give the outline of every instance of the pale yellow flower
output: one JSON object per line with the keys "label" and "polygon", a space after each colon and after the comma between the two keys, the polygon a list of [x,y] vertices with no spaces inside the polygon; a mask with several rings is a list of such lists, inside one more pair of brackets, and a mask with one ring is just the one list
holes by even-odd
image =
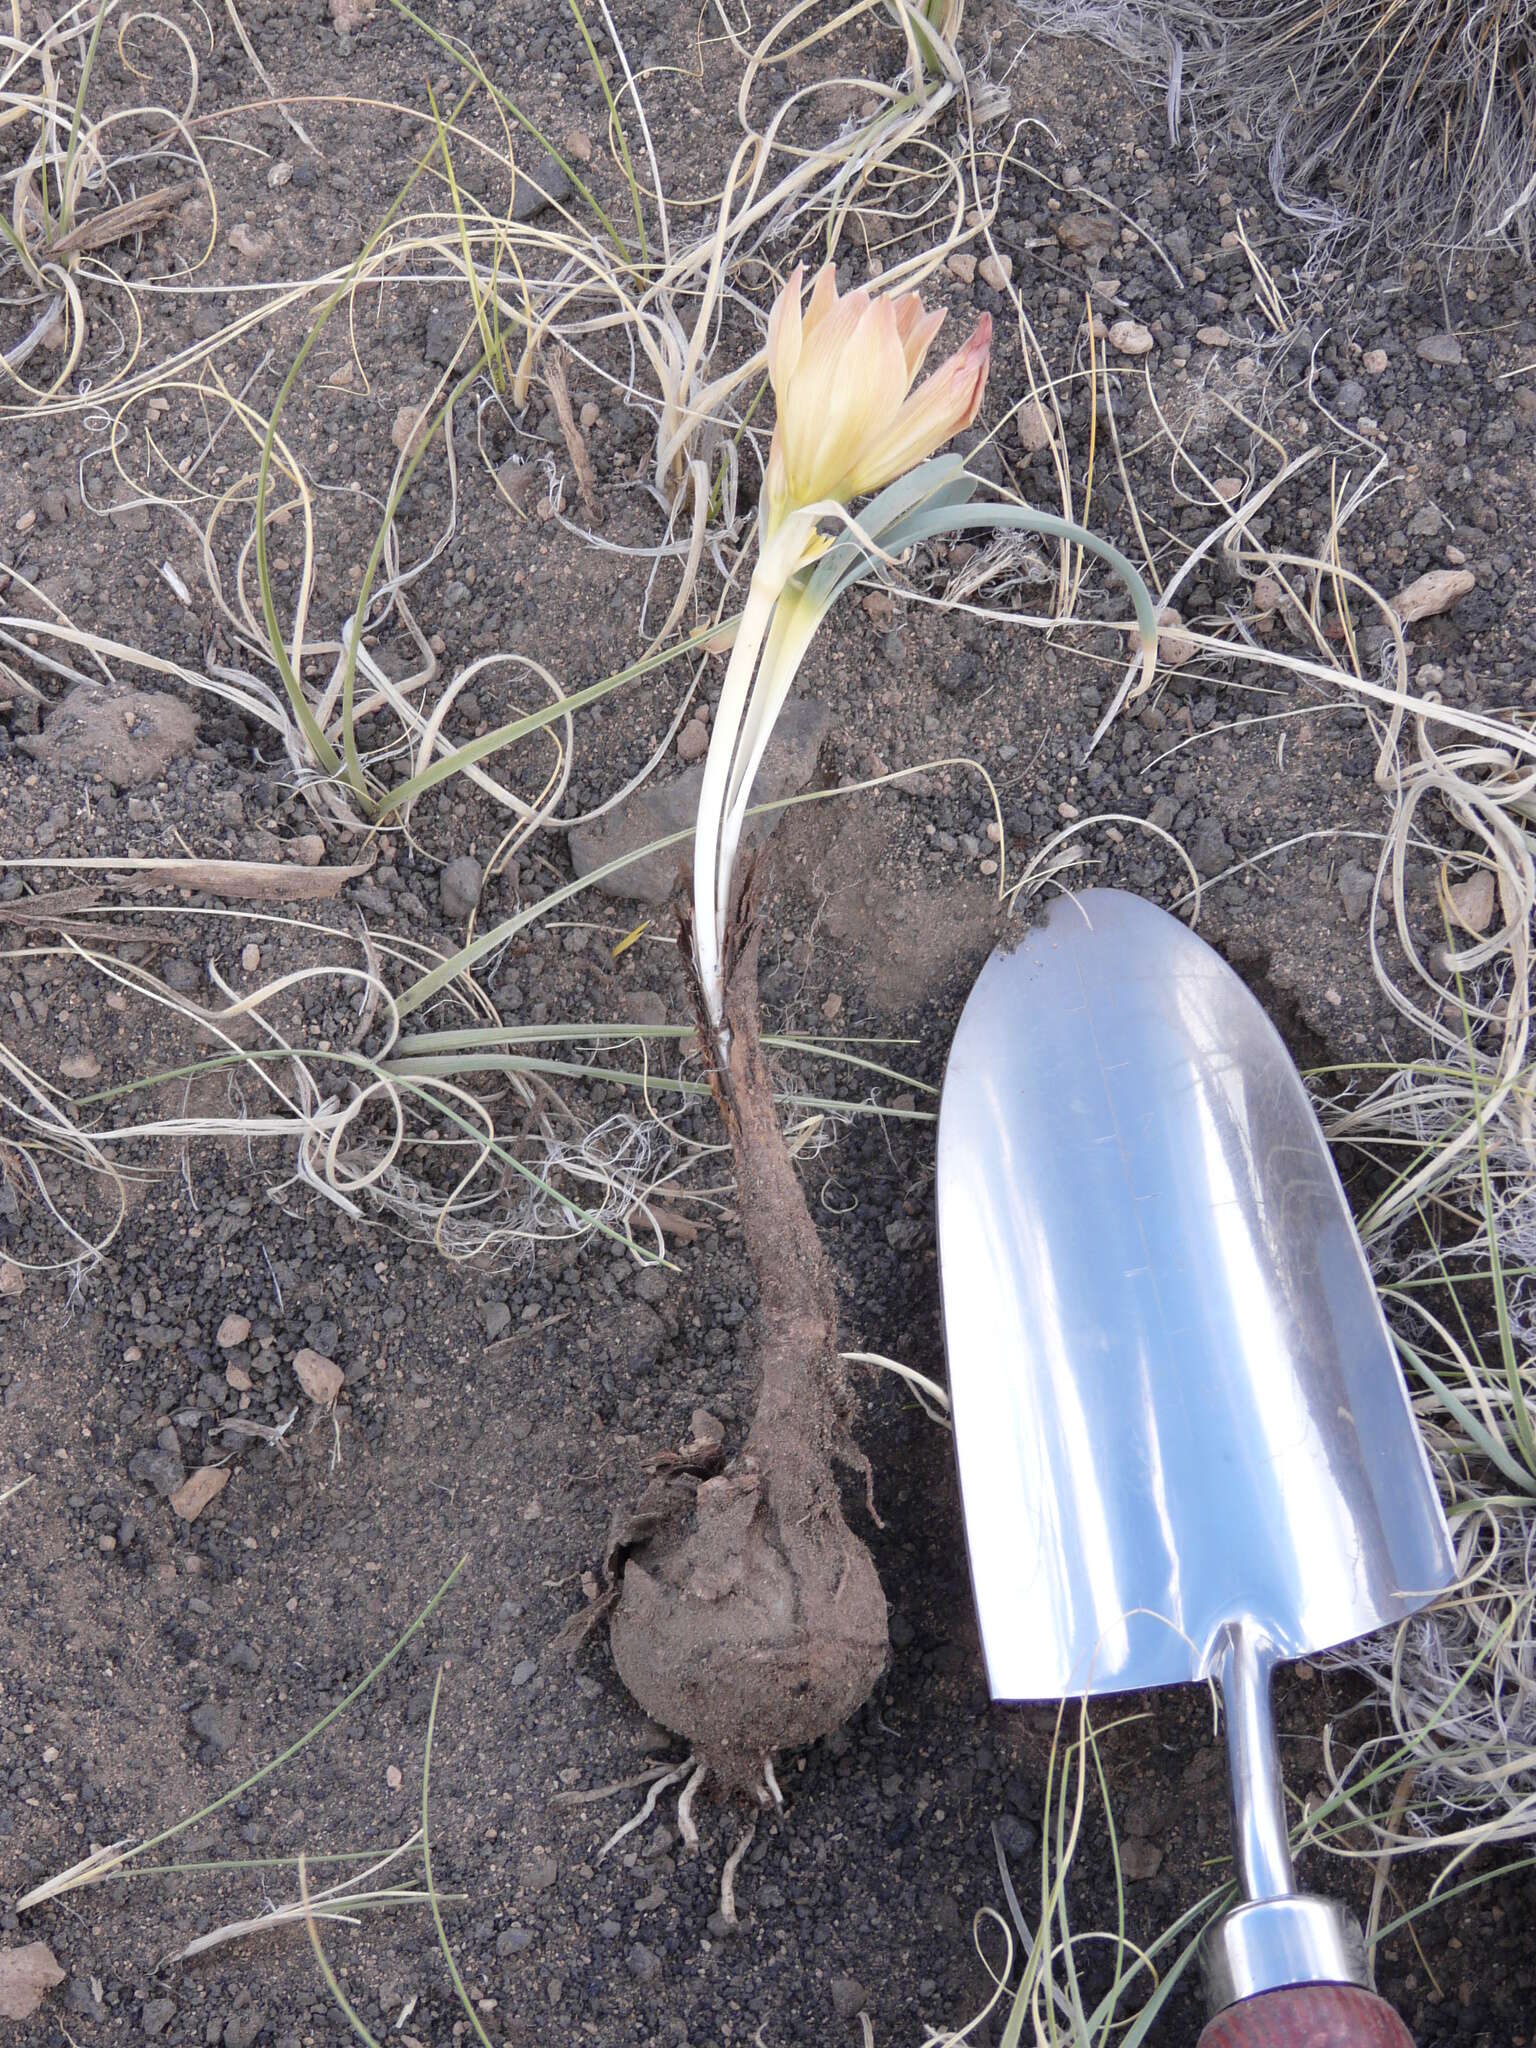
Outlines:
{"label": "pale yellow flower", "polygon": [[819,271],[808,304],[801,310],[803,270],[796,268],[771,312],[766,354],[779,414],[771,445],[766,488],[768,523],[771,529],[791,510],[830,500],[843,503],[883,488],[932,454],[976,416],[987,380],[991,318],[984,314],[969,340],[914,389],[914,383],[945,316],[942,310],[926,312],[916,291],[879,298],[862,289],[840,296],[830,262]]}

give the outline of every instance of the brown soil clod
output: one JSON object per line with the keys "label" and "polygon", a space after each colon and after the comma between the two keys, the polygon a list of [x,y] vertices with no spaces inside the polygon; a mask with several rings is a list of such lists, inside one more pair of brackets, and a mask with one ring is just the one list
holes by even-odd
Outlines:
{"label": "brown soil clod", "polygon": [[726,995],[729,1058],[718,1066],[713,1082],[734,1151],[743,1231],[759,1288],[756,1331],[760,1394],[746,1443],[722,1469],[697,1471],[685,1457],[652,1482],[640,1507],[617,1527],[608,1562],[620,1585],[610,1619],[611,1650],[624,1683],[649,1715],[682,1736],[720,1789],[764,1795],[765,1768],[778,1750],[804,1746],[841,1726],[868,1696],[888,1661],[887,1605],[870,1552],[843,1519],[834,1467],[869,1471],[850,1434],[853,1402],[838,1350],[833,1280],[781,1134],[758,1030],[755,931],[744,908],[737,916],[738,946]]}

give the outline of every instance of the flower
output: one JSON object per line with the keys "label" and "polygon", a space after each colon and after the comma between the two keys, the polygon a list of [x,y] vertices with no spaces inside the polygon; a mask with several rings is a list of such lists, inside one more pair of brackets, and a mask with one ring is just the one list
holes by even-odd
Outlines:
{"label": "flower", "polygon": [[840,296],[830,262],[818,274],[807,306],[801,311],[803,268],[797,267],[775,304],[769,321],[768,365],[778,410],[767,472],[766,517],[770,532],[791,510],[829,501],[843,503],[883,488],[929,456],[976,417],[986,382],[991,340],[991,317],[984,314],[968,341],[914,389],[914,383],[945,316],[942,310],[925,311],[916,291],[874,298],[864,289]]}

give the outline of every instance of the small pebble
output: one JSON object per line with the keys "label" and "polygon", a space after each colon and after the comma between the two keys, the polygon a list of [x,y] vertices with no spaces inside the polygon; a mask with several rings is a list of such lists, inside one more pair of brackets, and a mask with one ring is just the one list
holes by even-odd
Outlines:
{"label": "small pebble", "polygon": [[1011,280],[1013,265],[1011,256],[990,254],[977,264],[977,277],[994,290],[1002,290]]}
{"label": "small pebble", "polygon": [[1198,343],[1205,347],[1219,349],[1231,346],[1231,336],[1222,326],[1202,326],[1198,331],[1196,338]]}
{"label": "small pebble", "polygon": [[1016,433],[1020,444],[1025,453],[1033,454],[1051,446],[1054,440],[1054,424],[1037,398],[1028,398],[1021,407],[1017,419]]}
{"label": "small pebble", "polygon": [[1134,356],[1143,355],[1151,351],[1154,345],[1154,338],[1150,330],[1138,321],[1126,319],[1115,322],[1108,330],[1108,339],[1111,346],[1122,353]]}
{"label": "small pebble", "polygon": [[544,1851],[534,1851],[520,1864],[519,1879],[521,1888],[528,1891],[542,1891],[550,1889],[558,1880],[559,1868],[556,1858]]}
{"label": "small pebble", "polygon": [[1464,356],[1459,339],[1453,333],[1433,333],[1420,338],[1416,345],[1416,352],[1421,359],[1432,364],[1446,366],[1456,366],[1464,362]]}
{"label": "small pebble", "polygon": [[399,452],[408,457],[415,452],[425,438],[429,418],[422,407],[407,404],[398,408],[391,426],[391,441]]}
{"label": "small pebble", "polygon": [[483,882],[483,869],[473,856],[463,855],[448,863],[442,871],[439,881],[440,902],[444,916],[454,922],[468,917],[477,907]]}
{"label": "small pebble", "polygon": [[1366,351],[1362,359],[1362,368],[1366,374],[1374,376],[1384,373],[1388,367],[1389,361],[1386,351],[1378,347]]}
{"label": "small pebble", "polygon": [[1158,622],[1157,657],[1160,663],[1172,668],[1181,667],[1194,657],[1198,650],[1195,639],[1181,629],[1184,622],[1177,608],[1167,607],[1160,614]]}
{"label": "small pebble", "polygon": [[830,1990],[834,2013],[839,2020],[845,2022],[854,2018],[866,2006],[867,1994],[860,1982],[850,1976],[840,1975],[832,1978]]}
{"label": "small pebble", "polygon": [[242,970],[248,974],[256,972],[260,965],[261,956],[259,946],[252,941],[243,947],[240,958]]}
{"label": "small pebble", "polygon": [[216,1344],[223,1349],[230,1349],[245,1343],[251,1334],[252,1324],[249,1318],[237,1312],[225,1314],[216,1334]]}
{"label": "small pebble", "polygon": [[676,748],[679,759],[688,765],[702,759],[708,750],[709,740],[708,729],[696,718],[689,721],[682,729],[677,739]]}

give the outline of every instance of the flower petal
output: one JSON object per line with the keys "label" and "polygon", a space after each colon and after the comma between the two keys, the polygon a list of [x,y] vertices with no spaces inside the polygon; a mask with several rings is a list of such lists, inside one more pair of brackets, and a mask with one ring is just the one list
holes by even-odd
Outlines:
{"label": "flower petal", "polygon": [[796,266],[776,300],[770,314],[767,338],[767,358],[770,381],[776,394],[781,400],[800,357],[802,346],[801,298],[803,283],[803,266]]}
{"label": "flower petal", "polygon": [[838,302],[835,265],[829,261],[822,266],[815,279],[809,304],[805,313],[805,326],[808,331],[819,324]]}
{"label": "flower petal", "polygon": [[944,442],[974,420],[984,391],[989,365],[991,330],[990,315],[984,315],[970,339],[913,392],[885,428],[866,443],[853,469],[842,479],[841,496],[851,497],[878,490],[935,452]]}
{"label": "flower petal", "polygon": [[914,291],[902,295],[894,301],[901,338],[906,358],[908,385],[915,381],[932,342],[946,319],[945,309],[939,308],[925,313],[919,294]]}
{"label": "flower petal", "polygon": [[782,445],[790,494],[798,504],[828,496],[825,484],[852,459],[852,435],[866,433],[900,404],[902,387],[879,394],[866,376],[852,374],[861,352],[860,335],[873,308],[866,291],[842,296],[813,328],[806,323],[799,362],[780,401],[775,440]]}

